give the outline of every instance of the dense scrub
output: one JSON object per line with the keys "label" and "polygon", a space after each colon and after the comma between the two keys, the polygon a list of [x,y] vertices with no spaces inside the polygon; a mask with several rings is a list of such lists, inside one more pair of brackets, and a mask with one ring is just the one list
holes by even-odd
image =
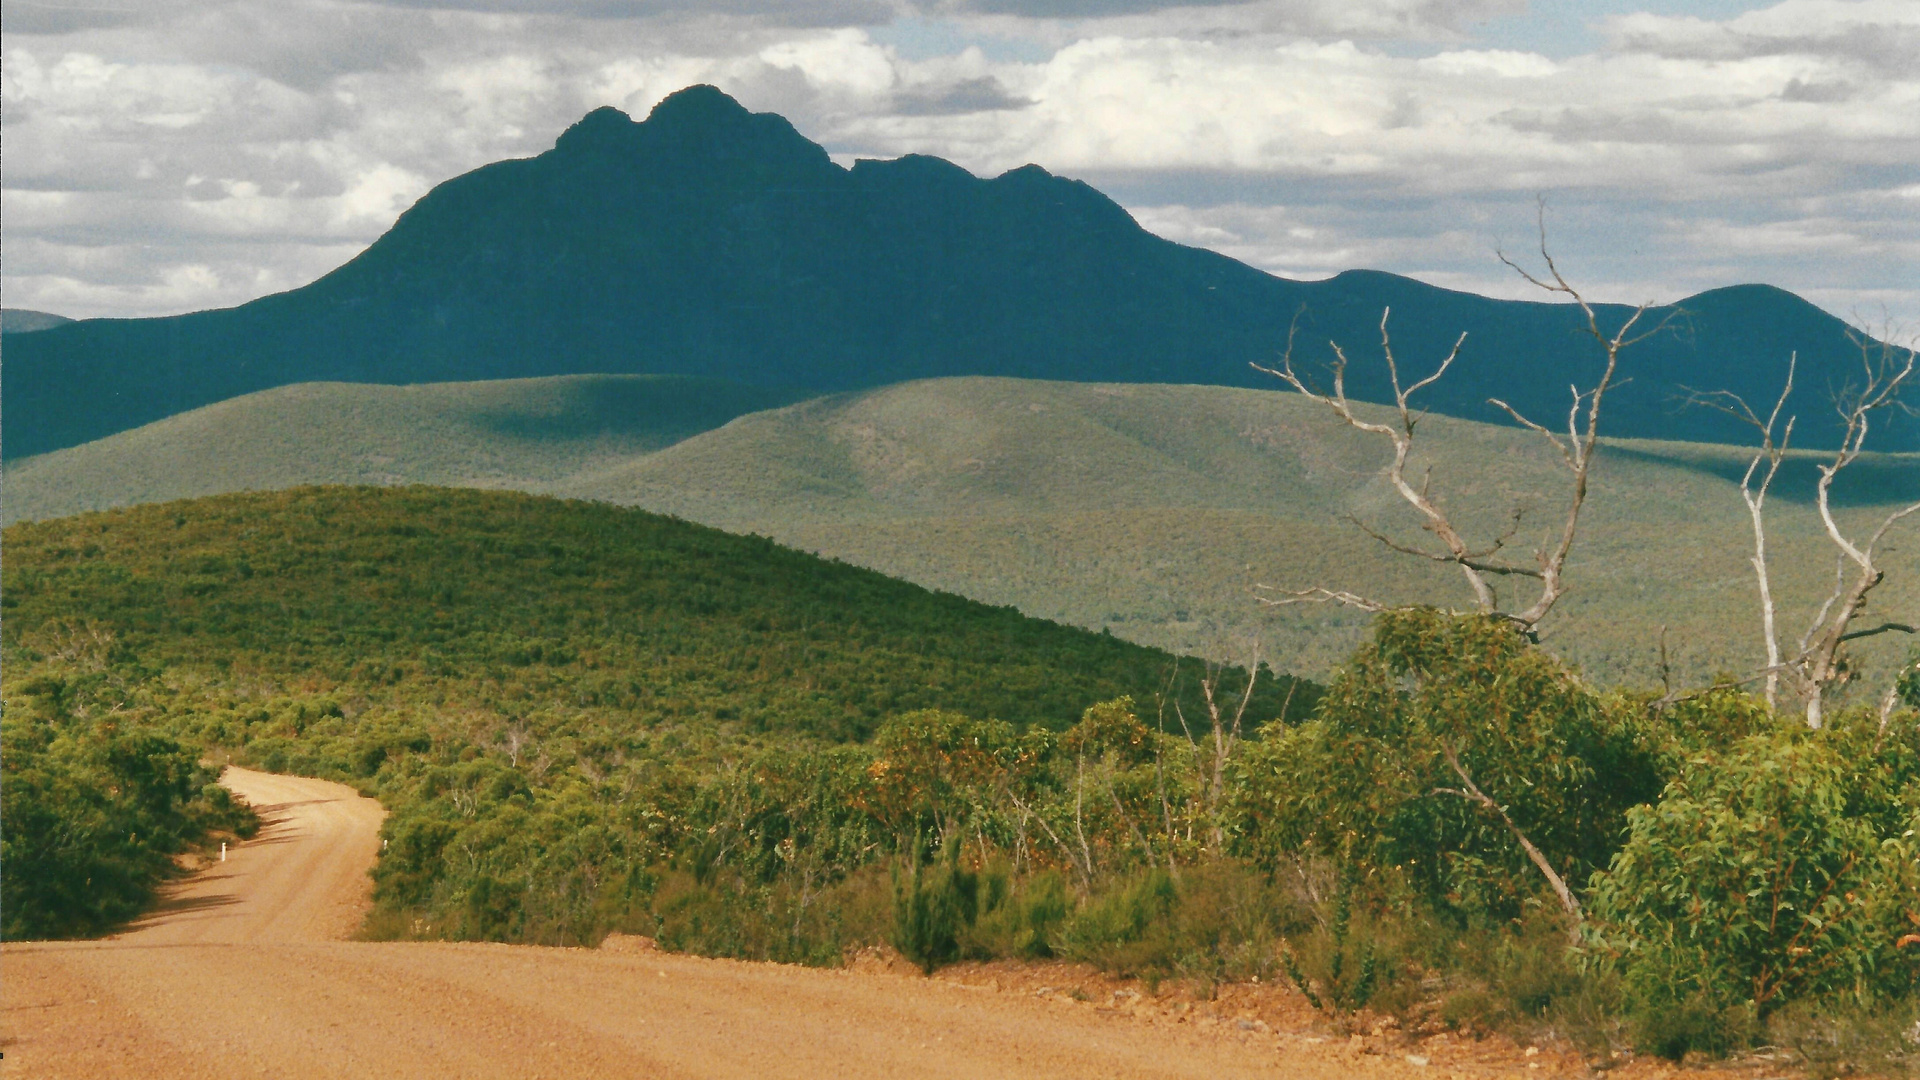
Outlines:
{"label": "dense scrub", "polygon": [[1773,1041],[1833,1070],[1907,1068],[1920,977],[1920,667],[1910,666],[1887,710],[1853,708],[1814,733],[1734,685],[1660,697],[1596,687],[1503,621],[1420,610],[1389,612],[1328,688],[1261,674],[1240,740],[1229,721],[1246,676],[934,594],[771,546],[633,512],[499,495],[327,490],[221,499],[8,532],[7,762],[114,761],[114,738],[170,739],[197,752],[360,783],[390,807],[370,934],[588,944],[615,929],[705,954],[829,964],[883,941],[927,968],[970,957],[1071,957],[1154,980],[1288,979],[1340,1024],[1371,1012],[1418,1030],[1552,1029],[1602,1058],[1628,1045],[1675,1057]]}
{"label": "dense scrub", "polygon": [[[607,923],[607,878],[637,883],[698,815],[724,813],[733,775],[774,746],[831,760],[836,745],[868,736],[886,717],[940,705],[1024,731],[1066,727],[1092,702],[1173,687],[1190,713],[1205,706],[1171,655],[940,594],[772,545],[635,511],[512,495],[437,490],[311,489],[287,494],[232,496],[7,529],[5,603],[7,767],[26,799],[30,752],[78,763],[60,739],[78,731],[170,738],[200,754],[359,782],[395,809],[393,855],[382,865],[381,896],[389,910],[422,908],[434,933],[572,941]],[[1310,708],[1315,688],[1261,673],[1249,720]],[[147,874],[105,909],[123,915],[144,896]],[[9,837],[27,843],[26,811],[9,803]],[[1226,672],[1223,692],[1245,687],[1245,673]],[[38,879],[9,872],[22,890]]]}
{"label": "dense scrub", "polygon": [[[1239,825],[1244,854],[1277,873],[1310,857],[1337,869],[1337,910],[1363,910],[1399,934],[1395,958],[1368,944],[1373,994],[1417,971],[1448,988],[1443,1007],[1459,1020],[1506,1015],[1678,1057],[1694,1050],[1717,1054],[1774,1036],[1784,1016],[1805,1030],[1812,1009],[1828,1033],[1860,1019],[1911,1013],[1920,983],[1920,719],[1913,709],[1849,710],[1815,733],[1731,685],[1673,699],[1595,690],[1500,620],[1414,610],[1380,616],[1373,639],[1335,680],[1313,721],[1254,745],[1245,756]],[[1855,1067],[1920,1054],[1901,1037],[1855,1055]],[[1342,994],[1342,975],[1329,966],[1319,980],[1304,972],[1295,979]]]}
{"label": "dense scrub", "polygon": [[146,718],[96,708],[123,689],[107,671],[91,671],[68,678],[44,675],[27,682],[19,699],[10,696],[0,742],[5,771],[0,806],[0,938],[16,939],[85,935],[100,932],[137,914],[148,902],[153,887],[175,868],[171,858],[217,830],[250,836],[257,824],[250,810],[234,802],[193,750],[141,722]]}

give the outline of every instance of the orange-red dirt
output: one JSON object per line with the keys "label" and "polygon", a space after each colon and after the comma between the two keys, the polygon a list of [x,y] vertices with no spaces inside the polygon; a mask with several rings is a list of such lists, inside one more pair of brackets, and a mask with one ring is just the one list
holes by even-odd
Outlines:
{"label": "orange-red dirt", "polygon": [[1335,1040],[1320,1032],[1298,996],[1277,987],[1227,987],[1211,1002],[1170,990],[1157,995],[1070,965],[971,965],[923,978],[876,954],[840,971],[721,961],[658,953],[633,938],[596,950],[474,944],[353,942],[348,939],[365,911],[382,809],[341,784],[229,769],[222,781],[259,809],[267,824],[258,836],[171,889],[154,913],[120,934],[94,941],[7,944],[0,951],[0,1074],[10,1078],[466,1078],[653,1078],[1138,1077],[1459,1078],[1532,1078],[1585,1071],[1577,1060],[1547,1051],[1528,1057],[1509,1044],[1463,1040],[1410,1043],[1390,1035]]}

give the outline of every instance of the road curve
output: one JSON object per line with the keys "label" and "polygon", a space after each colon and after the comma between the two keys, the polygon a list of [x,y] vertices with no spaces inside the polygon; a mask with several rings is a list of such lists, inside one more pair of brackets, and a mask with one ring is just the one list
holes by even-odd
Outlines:
{"label": "road curve", "polygon": [[343,785],[320,780],[276,775],[229,767],[220,781],[257,810],[264,827],[252,841],[233,847],[227,858],[169,890],[154,912],[111,940],[123,946],[150,948],[175,945],[251,945],[329,942],[350,939],[370,901],[368,871],[377,857],[383,807]]}
{"label": "road curve", "polygon": [[1221,1038],[1184,1025],[1156,1025],[1074,1004],[911,977],[708,960],[667,954],[449,943],[365,943],[346,940],[365,908],[382,810],[342,785],[233,769],[222,780],[259,808],[268,824],[256,838],[169,892],[154,914],[119,935],[97,941],[7,944],[0,952],[0,1075],[55,1078],[685,1078],[1076,1077],[1340,1077],[1432,1074],[1394,1060],[1321,1054],[1271,1038]]}

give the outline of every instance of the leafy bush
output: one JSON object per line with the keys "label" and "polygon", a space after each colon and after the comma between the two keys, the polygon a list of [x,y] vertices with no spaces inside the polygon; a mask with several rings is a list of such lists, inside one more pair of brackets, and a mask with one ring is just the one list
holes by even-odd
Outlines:
{"label": "leafy bush", "polygon": [[1153,982],[1166,977],[1187,977],[1205,988],[1221,982],[1272,977],[1278,970],[1282,937],[1304,929],[1311,915],[1296,897],[1267,874],[1227,858],[1189,864],[1174,874],[1158,867],[1111,879],[1068,917],[1059,935],[1058,954],[1120,974],[1142,976]]}
{"label": "leafy bush", "polygon": [[872,867],[816,892],[804,892],[787,882],[756,886],[722,874],[703,882],[685,871],[665,870],[638,909],[612,923],[616,927],[653,936],[664,949],[701,955],[817,965],[839,964],[852,950],[887,939],[891,925],[893,896],[886,875]]}
{"label": "leafy bush", "polygon": [[90,935],[101,932],[138,914],[151,897],[154,886],[173,871],[172,857],[217,829],[250,836],[258,820],[214,782],[214,772],[199,765],[195,755],[171,739],[152,733],[123,733],[68,719],[57,728],[8,712],[1,744],[7,780],[0,792],[0,871],[0,937],[9,940]]}
{"label": "leafy bush", "polygon": [[1860,1074],[1896,1077],[1920,1077],[1920,1002],[1910,1001],[1876,1009],[1834,1004],[1796,1003],[1784,1007],[1771,1016],[1767,1032],[1773,1044],[1791,1049],[1817,1080]]}
{"label": "leafy bush", "polygon": [[1823,736],[1788,734],[1748,737],[1725,754],[1703,755],[1689,762],[1658,802],[1629,812],[1629,839],[1591,889],[1598,956],[1618,968],[1642,1046],[1674,1058],[1692,1049],[1720,1053],[1749,1039],[1771,1012],[1791,1001],[1851,1001],[1861,1005],[1911,997],[1920,977],[1920,949],[1901,949],[1901,935],[1920,922],[1920,859],[1911,782],[1892,786],[1911,751],[1887,746],[1879,759],[1857,757],[1857,741],[1843,731]]}
{"label": "leafy bush", "polygon": [[1354,881],[1350,870],[1340,878],[1321,921],[1307,933],[1297,935],[1284,945],[1280,956],[1287,976],[1315,1007],[1340,1015],[1354,1012],[1374,1004],[1377,993],[1400,980],[1404,964],[1387,929],[1363,913],[1356,924],[1354,905]]}
{"label": "leafy bush", "polygon": [[[1634,711],[1602,697],[1504,620],[1419,609],[1381,614],[1373,638],[1331,684],[1314,720],[1249,748],[1237,797],[1239,849],[1263,865],[1275,866],[1299,852],[1355,865],[1357,873],[1378,874],[1433,906],[1470,919],[1513,919],[1547,884],[1512,833],[1516,829],[1528,837],[1572,888],[1606,863],[1619,842],[1627,809],[1650,799],[1660,790],[1660,745]],[[1468,796],[1477,787],[1500,811]]]}
{"label": "leafy bush", "polygon": [[1014,882],[1007,867],[1003,863],[983,871],[982,912],[961,939],[963,956],[981,959],[1008,957],[1039,959],[1055,956],[1061,931],[1076,907],[1065,877],[1056,870],[1044,870]]}
{"label": "leafy bush", "polygon": [[1153,968],[1164,969],[1171,967],[1174,932],[1170,917],[1179,904],[1179,893],[1174,880],[1164,869],[1154,868],[1118,882],[1105,893],[1088,900],[1063,931],[1063,955],[1091,962],[1106,969],[1132,975]]}

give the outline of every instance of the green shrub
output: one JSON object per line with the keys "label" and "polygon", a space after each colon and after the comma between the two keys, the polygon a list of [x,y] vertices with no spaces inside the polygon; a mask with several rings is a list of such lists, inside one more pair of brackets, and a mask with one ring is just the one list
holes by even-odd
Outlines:
{"label": "green shrub", "polygon": [[1177,876],[1160,868],[1112,878],[1066,921],[1059,934],[1059,953],[1121,975],[1138,975],[1153,981],[1167,977],[1189,977],[1205,988],[1220,982],[1272,976],[1278,971],[1278,950],[1282,935],[1303,928],[1310,917],[1294,896],[1264,873],[1232,860],[1218,859],[1181,868]]}
{"label": "green shrub", "polygon": [[1263,865],[1276,866],[1298,854],[1347,863],[1385,885],[1410,890],[1422,903],[1467,920],[1512,920],[1548,886],[1498,812],[1463,794],[1476,785],[1513,821],[1573,888],[1605,864],[1619,843],[1628,808],[1652,798],[1660,788],[1660,745],[1636,710],[1602,697],[1503,620],[1418,609],[1381,614],[1373,638],[1335,679],[1313,720],[1249,747],[1236,797],[1238,849]]}
{"label": "green shrub", "polygon": [[7,778],[0,790],[0,913],[0,937],[8,940],[91,935],[136,916],[150,900],[155,886],[174,871],[171,857],[218,829],[251,836],[258,819],[213,781],[213,774],[176,741],[150,732],[118,733],[67,720],[56,728],[36,722],[31,713],[8,711],[0,746]]}
{"label": "green shrub", "polygon": [[938,966],[960,958],[960,937],[974,922],[979,911],[980,875],[961,866],[955,845],[932,871],[924,873],[917,849],[904,879],[896,879],[892,942],[898,951],[929,974]]}
{"label": "green shrub", "polygon": [[1635,1046],[1645,1052],[1674,1061],[1680,1061],[1691,1053],[1717,1058],[1750,1045],[1759,1029],[1751,1005],[1744,1003],[1725,1004],[1703,993],[1695,992],[1684,996],[1661,995],[1665,1000],[1657,1007],[1651,1007],[1643,1000],[1637,1002],[1628,1017],[1628,1030]]}
{"label": "green shrub", "polygon": [[1116,882],[1115,886],[1086,902],[1063,930],[1062,954],[1123,974],[1135,974],[1144,970],[1169,968],[1172,958],[1172,916],[1180,896],[1173,879],[1164,869],[1150,869],[1136,876]]}
{"label": "green shrub", "polygon": [[1821,1080],[1856,1074],[1893,1077],[1920,1077],[1920,1002],[1908,1001],[1867,1008],[1854,1005],[1795,1003],[1776,1011],[1768,1022],[1768,1035],[1774,1044],[1794,1051],[1812,1076]]}
{"label": "green shrub", "polygon": [[1377,993],[1398,981],[1404,967],[1391,935],[1383,924],[1363,913],[1356,921],[1354,906],[1354,883],[1350,875],[1341,878],[1326,909],[1325,918],[1309,932],[1295,935],[1282,946],[1281,959],[1286,974],[1313,1006],[1339,1015],[1354,1012],[1374,1004]]}
{"label": "green shrub", "polygon": [[1041,959],[1055,956],[1057,941],[1074,907],[1066,879],[1059,871],[1045,870],[1032,874],[1015,884],[1003,863],[982,872],[981,911],[973,926],[961,936],[962,956],[980,959],[1007,957]]}
{"label": "green shrub", "polygon": [[1910,919],[1920,920],[1920,850],[1913,835],[1920,816],[1892,817],[1915,792],[1890,790],[1887,778],[1907,753],[1888,746],[1878,762],[1843,731],[1817,736],[1790,734],[1749,737],[1724,754],[1692,759],[1658,802],[1629,812],[1629,839],[1592,888],[1596,959],[1619,970],[1637,1039],[1644,1048],[1673,1057],[1692,1049],[1721,1054],[1750,1040],[1770,1013],[1790,1002],[1910,1000],[1920,977],[1920,949],[1903,949],[1897,944]]}

